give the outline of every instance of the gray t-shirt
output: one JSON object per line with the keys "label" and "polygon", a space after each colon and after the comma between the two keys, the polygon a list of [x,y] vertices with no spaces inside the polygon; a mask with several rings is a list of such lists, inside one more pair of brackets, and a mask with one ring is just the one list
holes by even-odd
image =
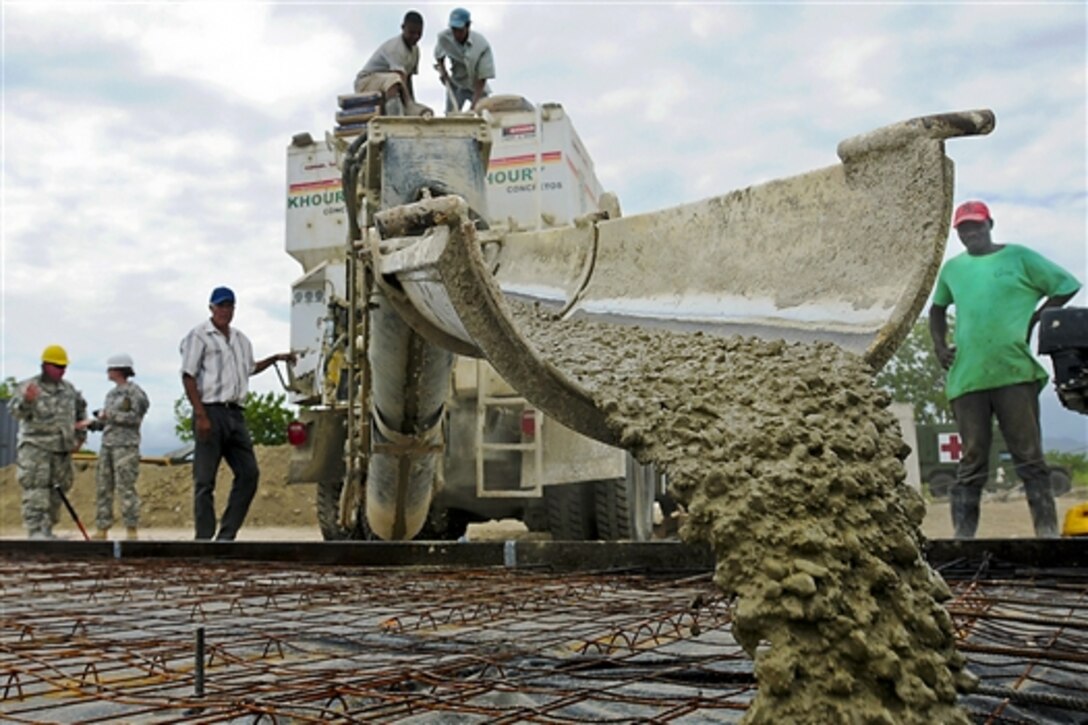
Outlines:
{"label": "gray t-shirt", "polygon": [[[491,48],[485,37],[471,30],[464,46],[457,42],[449,28],[438,33],[435,51],[435,60],[449,58],[451,67],[450,72],[454,86],[471,90],[478,79],[494,79],[495,69]],[[485,92],[489,92],[489,88],[485,85]]]}
{"label": "gray t-shirt", "polygon": [[400,71],[409,76],[417,74],[420,55],[418,45],[409,48],[404,42],[400,34],[383,43],[372,55],[363,68],[357,73],[357,78],[362,78],[368,75],[376,73]]}

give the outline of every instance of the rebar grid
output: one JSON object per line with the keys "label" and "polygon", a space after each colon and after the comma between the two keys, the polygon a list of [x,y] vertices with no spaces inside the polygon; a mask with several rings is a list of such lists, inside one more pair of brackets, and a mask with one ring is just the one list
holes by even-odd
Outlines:
{"label": "rebar grid", "polygon": [[947,607],[957,628],[958,648],[969,658],[971,671],[980,678],[980,692],[992,692],[998,688],[1015,691],[1017,695],[999,700],[995,707],[993,698],[967,697],[964,703],[980,722],[994,723],[1017,722],[1084,722],[1088,717],[1088,574],[1086,570],[1078,583],[1062,578],[1028,576],[1023,578],[968,579],[952,583],[954,598]]}
{"label": "rebar grid", "polygon": [[[0,561],[0,718],[5,722],[453,722],[718,722],[739,720],[756,692],[751,664],[731,636],[728,604],[705,575],[684,578],[658,574],[558,573],[502,569],[399,569],[170,560],[62,561]],[[948,604],[961,646],[984,688],[962,701],[977,722],[1082,721],[1088,713],[1088,579],[985,579],[946,573],[956,597]],[[198,696],[193,633],[202,626],[206,644],[202,696]]]}

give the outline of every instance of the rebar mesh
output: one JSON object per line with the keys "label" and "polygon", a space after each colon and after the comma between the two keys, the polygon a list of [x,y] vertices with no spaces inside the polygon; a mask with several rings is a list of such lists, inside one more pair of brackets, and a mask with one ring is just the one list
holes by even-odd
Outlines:
{"label": "rebar mesh", "polygon": [[[497,569],[399,569],[178,560],[64,561],[0,561],[0,712],[6,722],[420,722],[718,722],[739,720],[756,691],[750,662],[730,635],[729,606],[706,575],[567,573]],[[963,698],[977,722],[1083,721],[1088,715],[1088,578],[986,579],[946,572],[956,597],[949,604],[963,650],[982,681],[982,693]],[[204,629],[203,679],[197,677],[195,632]]]}

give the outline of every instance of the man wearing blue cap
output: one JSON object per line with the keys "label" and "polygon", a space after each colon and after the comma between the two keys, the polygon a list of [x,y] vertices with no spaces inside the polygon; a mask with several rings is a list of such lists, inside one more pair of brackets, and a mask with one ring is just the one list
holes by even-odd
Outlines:
{"label": "man wearing blue cap", "polygon": [[[442,82],[447,88],[447,112],[460,110],[467,100],[470,109],[474,108],[480,99],[491,93],[486,81],[495,77],[494,60],[488,40],[478,33],[470,32],[471,18],[469,11],[463,8],[456,8],[450,14],[449,27],[438,34],[435,52],[436,66]],[[448,72],[445,61],[448,57],[451,66]]]}
{"label": "man wearing blue cap", "polygon": [[[194,519],[196,539],[234,540],[244,520],[257,488],[259,471],[242,409],[248,392],[248,377],[261,372],[275,362],[293,360],[290,353],[277,354],[255,362],[250,341],[240,330],[231,327],[235,308],[235,295],[228,287],[216,287],[210,297],[211,318],[194,327],[180,343],[182,382],[193,412],[193,427],[195,442],[193,469],[194,485]],[[216,476],[220,463],[224,458],[235,476],[225,510],[216,532],[217,523],[214,499]]]}

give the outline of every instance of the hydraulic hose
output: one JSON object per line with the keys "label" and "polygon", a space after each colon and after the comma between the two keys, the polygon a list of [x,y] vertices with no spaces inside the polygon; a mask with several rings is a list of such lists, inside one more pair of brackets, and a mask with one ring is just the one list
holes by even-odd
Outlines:
{"label": "hydraulic hose", "polygon": [[367,134],[365,130],[349,145],[343,166],[341,183],[348,217],[350,238],[353,242],[362,239],[362,232],[358,225],[357,213],[358,209],[356,205],[358,174],[366,156],[365,149],[367,138]]}

